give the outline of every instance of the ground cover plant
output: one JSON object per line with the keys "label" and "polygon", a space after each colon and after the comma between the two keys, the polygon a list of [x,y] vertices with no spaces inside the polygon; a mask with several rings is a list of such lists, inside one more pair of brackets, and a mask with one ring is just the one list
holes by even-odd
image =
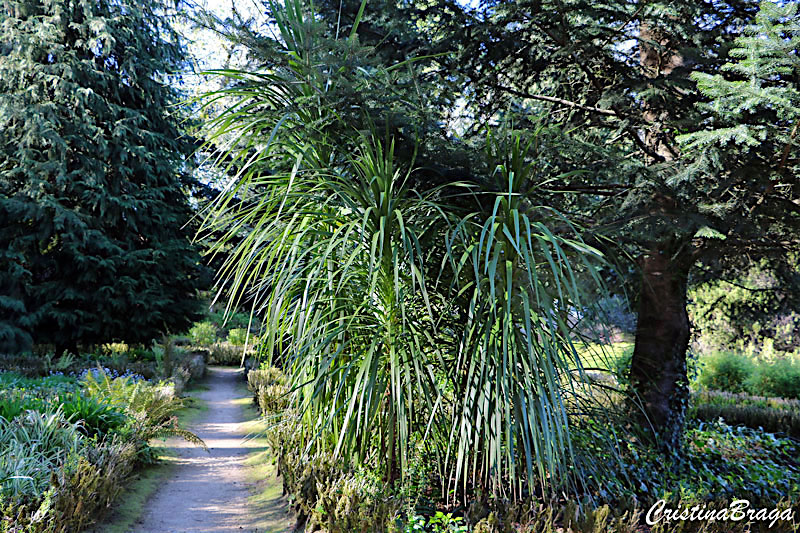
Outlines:
{"label": "ground cover plant", "polygon": [[101,518],[123,489],[127,478],[137,466],[157,459],[150,445],[153,439],[177,435],[199,445],[204,445],[195,435],[178,427],[174,414],[183,405],[171,386],[128,376],[114,377],[104,369],[96,369],[81,378],[65,378],[61,376],[33,379],[0,373],[0,377],[6,386],[0,392],[0,446],[4,452],[0,461],[0,504],[3,514],[0,531],[79,531]]}

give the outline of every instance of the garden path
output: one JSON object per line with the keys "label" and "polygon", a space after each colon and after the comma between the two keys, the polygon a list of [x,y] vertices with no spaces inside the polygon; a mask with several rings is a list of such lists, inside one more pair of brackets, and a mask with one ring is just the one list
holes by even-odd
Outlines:
{"label": "garden path", "polygon": [[[207,409],[189,428],[205,441],[209,452],[180,440],[168,440],[168,445],[176,449],[178,465],[173,476],[160,487],[149,502],[140,522],[133,531],[140,533],[209,532],[229,532],[236,531],[274,533],[289,531],[292,523],[282,504],[270,509],[252,502],[253,484],[248,482],[248,469],[253,468],[245,464],[248,454],[264,450],[263,439],[247,439],[246,421],[250,417],[244,399],[249,397],[238,368],[209,367],[209,375],[204,384],[207,388],[195,394],[205,403]],[[264,527],[265,522],[273,527]]]}

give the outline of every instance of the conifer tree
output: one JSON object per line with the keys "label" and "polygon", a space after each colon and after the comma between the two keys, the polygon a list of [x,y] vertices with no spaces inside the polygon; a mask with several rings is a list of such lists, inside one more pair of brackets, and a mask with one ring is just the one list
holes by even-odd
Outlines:
{"label": "conifer tree", "polygon": [[[732,264],[771,255],[779,257],[798,249],[797,158],[782,155],[796,147],[788,111],[781,114],[767,101],[770,97],[785,103],[797,86],[797,77],[785,68],[797,59],[785,27],[764,30],[777,38],[768,40],[745,29],[759,11],[759,3],[743,0],[701,2],[665,1],[600,4],[581,0],[535,0],[519,2],[488,2],[452,32],[462,40],[460,72],[478,86],[476,106],[487,119],[501,112],[521,118],[556,115],[565,129],[552,164],[584,173],[568,173],[549,184],[552,202],[565,203],[588,225],[611,236],[635,260],[639,279],[634,294],[639,314],[631,371],[634,390],[666,450],[679,449],[688,392],[686,357],[691,328],[686,308],[686,288],[699,264],[706,271],[719,271]],[[746,70],[764,79],[735,86],[760,86],[758,96],[722,93],[725,83],[717,76],[729,68],[741,77]],[[761,142],[721,146],[727,126]],[[726,66],[747,47],[757,59]],[[705,149],[693,149],[678,140],[683,134]],[[764,71],[766,60],[780,56],[784,59]],[[775,19],[790,20],[791,6]]]}
{"label": "conifer tree", "polygon": [[198,253],[190,244],[184,227],[191,215],[186,192],[191,183],[187,156],[193,148],[181,133],[175,105],[181,96],[171,84],[186,58],[180,40],[169,24],[168,5],[160,0],[3,0],[0,4],[0,291],[0,353],[30,349],[32,344],[53,344],[60,351],[112,340],[146,342],[163,332],[185,329],[200,310],[197,295],[202,275]]}

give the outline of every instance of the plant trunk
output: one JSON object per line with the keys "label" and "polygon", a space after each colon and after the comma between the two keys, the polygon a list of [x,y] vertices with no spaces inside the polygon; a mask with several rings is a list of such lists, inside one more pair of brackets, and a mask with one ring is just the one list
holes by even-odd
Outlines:
{"label": "plant trunk", "polygon": [[630,373],[633,389],[637,396],[639,412],[646,415],[645,425],[653,429],[662,448],[666,450],[679,450],[688,396],[688,387],[686,359],[690,331],[686,303],[686,296],[688,273],[691,262],[679,256],[676,260],[667,250],[657,248],[641,258],[642,282],[639,298],[639,310],[634,349]]}

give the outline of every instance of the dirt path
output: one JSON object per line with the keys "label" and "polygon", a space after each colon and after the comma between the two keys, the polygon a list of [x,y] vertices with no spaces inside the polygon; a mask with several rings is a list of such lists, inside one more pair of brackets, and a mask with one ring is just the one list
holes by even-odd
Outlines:
{"label": "dirt path", "polygon": [[205,386],[209,387],[196,395],[207,405],[207,411],[189,428],[205,441],[210,453],[182,441],[169,441],[169,446],[178,449],[177,465],[171,478],[164,483],[150,500],[140,522],[133,531],[145,533],[202,532],[229,532],[233,531],[283,533],[287,528],[264,527],[263,523],[290,523],[283,506],[269,510],[249,502],[255,485],[248,482],[248,467],[245,462],[249,453],[263,451],[263,441],[247,439],[246,419],[252,415],[246,407],[248,395],[237,369],[210,366]]}

